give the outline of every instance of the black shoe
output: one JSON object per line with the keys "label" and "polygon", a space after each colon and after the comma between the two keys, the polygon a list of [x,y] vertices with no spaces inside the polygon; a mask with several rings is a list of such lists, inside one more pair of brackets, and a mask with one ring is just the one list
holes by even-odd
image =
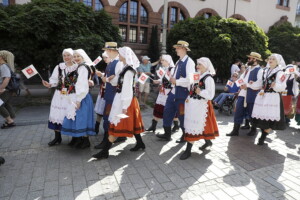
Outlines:
{"label": "black shoe", "polygon": [[174,133],[180,130],[178,129],[180,128],[178,122],[179,121],[173,121],[174,127],[173,125],[172,132],[173,133]]}
{"label": "black shoe", "polygon": [[156,131],[157,121],[153,119],[152,121],[152,125],[145,131],[153,131],[153,133]]}
{"label": "black shoe", "polygon": [[199,150],[205,150],[207,148],[212,146],[212,142],[209,140],[205,140],[205,144],[200,147],[199,146]]}
{"label": "black shoe", "polygon": [[259,139],[258,143],[256,144],[259,145],[264,145],[265,143],[264,142],[268,134],[268,133],[263,130],[260,131],[262,131],[261,136]]}
{"label": "black shoe", "polygon": [[171,139],[171,127],[164,127],[164,129],[165,133],[163,134],[156,134],[156,135],[158,138],[163,139],[167,141],[170,141]]}
{"label": "black shoe", "polygon": [[67,144],[70,146],[76,145],[74,144],[76,143],[78,138],[76,137],[72,137],[71,141]]}
{"label": "black shoe", "polygon": [[251,127],[250,128],[250,124],[249,120],[246,119],[245,124],[245,125],[240,128],[243,129],[250,129]]}
{"label": "black shoe", "polygon": [[146,148],[144,143],[139,143],[141,144],[137,143],[135,147],[131,148],[130,151],[138,151],[140,149],[144,150]]}
{"label": "black shoe", "polygon": [[82,137],[78,137],[76,142],[73,146],[76,148],[80,148],[83,142],[83,138]]}
{"label": "black shoe", "polygon": [[99,153],[92,155],[93,158],[100,159],[105,159],[103,158],[107,159],[109,156],[109,152],[107,151],[102,150],[102,151],[99,152]]}
{"label": "black shoe", "polygon": [[50,146],[52,146],[56,144],[56,143],[61,144],[62,141],[61,134],[59,131],[55,131],[55,138],[47,144]]}
{"label": "black shoe", "polygon": [[238,136],[239,134],[239,132],[240,124],[234,124],[234,127],[232,131],[231,132],[231,133],[225,135],[228,136]]}
{"label": "black shoe", "polygon": [[103,149],[104,148],[106,144],[106,139],[105,141],[103,140],[102,142],[94,147],[96,149]]}
{"label": "black shoe", "polygon": [[252,136],[256,135],[257,131],[256,132],[256,127],[252,126],[250,132],[247,133],[247,136]]}
{"label": "black shoe", "polygon": [[186,149],[182,155],[180,156],[180,160],[185,160],[191,156],[191,150],[192,146],[194,145],[188,142],[187,145]]}
{"label": "black shoe", "polygon": [[2,157],[0,157],[0,165],[4,164],[5,163],[5,159]]}
{"label": "black shoe", "polygon": [[176,143],[181,143],[185,142],[184,137],[185,134],[182,134],[181,138],[177,140],[176,139]]}
{"label": "black shoe", "polygon": [[113,142],[116,143],[123,142],[127,140],[127,137],[119,137]]}
{"label": "black shoe", "polygon": [[80,146],[81,149],[84,149],[90,147],[90,144],[89,137],[83,137],[83,141],[81,145]]}

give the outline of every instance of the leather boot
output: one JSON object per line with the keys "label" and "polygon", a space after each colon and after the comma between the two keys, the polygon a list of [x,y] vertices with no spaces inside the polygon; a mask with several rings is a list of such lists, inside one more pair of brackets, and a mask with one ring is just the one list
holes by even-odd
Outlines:
{"label": "leather boot", "polygon": [[261,137],[260,137],[258,142],[257,145],[264,145],[264,142],[268,134],[269,133],[265,132],[262,128],[261,130],[262,132]]}
{"label": "leather boot", "polygon": [[178,121],[173,121],[174,127],[173,125],[172,132],[173,133],[174,133],[178,131],[179,131],[179,125]]}
{"label": "leather boot", "polygon": [[99,130],[100,122],[96,121],[95,126],[95,131],[98,136]]}
{"label": "leather boot", "polygon": [[250,122],[247,118],[245,121],[245,125],[240,128],[242,129],[250,129]]}
{"label": "leather boot", "polygon": [[74,143],[76,143],[78,138],[76,137],[72,137],[71,141],[68,143],[68,146],[72,146],[76,144]]}
{"label": "leather boot", "polygon": [[102,142],[94,147],[96,149],[103,149],[105,146],[108,140],[108,132],[104,132],[104,134]]}
{"label": "leather boot", "polygon": [[239,132],[240,124],[236,124],[235,122],[232,132],[231,130],[231,133],[225,135],[228,136],[238,136],[239,134]]}
{"label": "leather boot", "polygon": [[76,148],[80,148],[83,142],[83,137],[78,137],[75,144],[73,146]]}
{"label": "leather boot", "polygon": [[200,147],[199,146],[199,150],[205,150],[207,148],[212,146],[212,144],[211,140],[205,140],[205,144]]}
{"label": "leather boot", "polygon": [[191,149],[193,145],[192,143],[188,142],[187,141],[187,146],[185,151],[184,151],[182,155],[181,153],[180,160],[185,160],[191,156]]}
{"label": "leather boot", "polygon": [[96,154],[95,154],[91,156],[97,159],[101,159],[110,157],[109,156],[109,149],[110,149],[112,145],[113,144],[109,141],[108,140],[104,148],[103,149],[103,150]]}
{"label": "leather boot", "polygon": [[157,137],[161,139],[163,139],[167,141],[170,141],[171,139],[171,127],[164,127],[164,134],[156,134]]}
{"label": "leather boot", "polygon": [[50,146],[52,146],[56,144],[56,143],[60,144],[62,140],[60,131],[54,131],[55,133],[55,138],[47,144]]}
{"label": "leather boot", "polygon": [[83,137],[83,141],[80,147],[82,149],[84,149],[90,147],[90,144],[89,137]]}
{"label": "leather boot", "polygon": [[155,132],[157,124],[157,121],[154,119],[152,119],[152,125],[145,131],[153,131],[153,134]]}
{"label": "leather boot", "polygon": [[127,137],[119,137],[113,142],[116,143],[123,142],[127,140]]}
{"label": "leather boot", "polygon": [[184,138],[185,134],[184,130],[181,131],[183,132],[181,137],[179,138],[181,139],[176,140],[176,143],[181,143],[185,142]]}
{"label": "leather boot", "polygon": [[251,129],[247,134],[247,136],[252,136],[256,135],[257,131],[256,130],[256,126],[252,125]]}
{"label": "leather boot", "polygon": [[142,138],[140,134],[134,134],[134,136],[137,142],[135,146],[136,147],[131,148],[130,151],[137,151],[141,148],[143,151],[145,149],[145,145],[142,140]]}

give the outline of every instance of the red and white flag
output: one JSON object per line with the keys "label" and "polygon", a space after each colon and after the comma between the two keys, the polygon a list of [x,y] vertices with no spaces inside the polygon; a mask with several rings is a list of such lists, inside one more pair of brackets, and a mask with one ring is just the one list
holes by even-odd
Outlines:
{"label": "red and white flag", "polygon": [[26,77],[28,79],[32,77],[37,74],[38,74],[38,72],[33,65],[31,65],[23,69],[22,70],[23,73]]}
{"label": "red and white flag", "polygon": [[238,87],[240,87],[242,85],[246,84],[242,78],[241,78],[236,81],[235,82]]}
{"label": "red and white flag", "polygon": [[139,78],[138,81],[139,82],[142,84],[146,84],[145,83],[149,77],[149,76],[144,73],[142,73]]}
{"label": "red and white flag", "polygon": [[164,76],[165,72],[161,67],[156,71],[156,72],[160,79],[161,78]]}
{"label": "red and white flag", "polygon": [[226,85],[230,85],[228,86],[232,87],[234,83],[231,81],[229,79]]}
{"label": "red and white flag", "polygon": [[93,62],[94,66],[98,64],[102,59],[99,55]]}
{"label": "red and white flag", "polygon": [[293,74],[297,71],[296,70],[295,66],[288,66],[288,67],[285,72],[287,73],[285,74]]}
{"label": "red and white flag", "polygon": [[193,82],[194,83],[198,83],[200,79],[200,73],[198,72],[194,72],[196,73],[192,73],[191,72],[190,77]]}

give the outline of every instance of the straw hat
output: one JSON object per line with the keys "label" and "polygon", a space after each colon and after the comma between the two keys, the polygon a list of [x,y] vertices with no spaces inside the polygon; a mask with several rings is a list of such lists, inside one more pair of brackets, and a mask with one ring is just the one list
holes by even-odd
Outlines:
{"label": "straw hat", "polygon": [[249,56],[248,54],[247,57],[255,58],[256,59],[262,61],[261,55],[260,54],[255,52],[251,52]]}
{"label": "straw hat", "polygon": [[189,43],[185,41],[181,40],[180,40],[176,43],[178,44],[173,45],[173,48],[179,47],[183,47],[187,49],[187,51],[191,51],[189,48]]}
{"label": "straw hat", "polygon": [[115,42],[106,42],[105,45],[105,47],[101,49],[104,50],[108,50],[109,49],[114,50],[118,50],[117,43]]}

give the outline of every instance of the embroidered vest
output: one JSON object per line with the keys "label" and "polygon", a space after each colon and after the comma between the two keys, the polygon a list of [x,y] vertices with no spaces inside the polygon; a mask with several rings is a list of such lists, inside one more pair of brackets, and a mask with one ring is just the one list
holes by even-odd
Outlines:
{"label": "embroidered vest", "polygon": [[[188,56],[184,62],[183,62],[180,60],[177,65],[176,79],[182,78],[186,78],[186,66],[189,58]],[[175,99],[183,99],[185,100],[189,94],[189,92],[187,88],[186,87],[176,86],[175,87]]]}
{"label": "embroidered vest", "polygon": [[[255,99],[259,91],[260,90],[252,90],[251,88],[247,88],[246,102],[249,103],[254,103],[255,101]],[[261,68],[256,68],[252,70],[249,75],[248,82],[253,81],[253,82],[257,81],[257,76],[258,72],[260,69]]]}
{"label": "embroidered vest", "polygon": [[[104,95],[104,99],[107,101],[113,101],[114,98],[116,93],[116,87],[111,85],[112,84],[107,82],[106,85],[105,93]],[[119,61],[120,60],[112,60],[114,61],[110,62],[106,68],[106,73],[107,77],[110,77],[111,75],[115,75],[115,70],[116,66]]]}
{"label": "embroidered vest", "polygon": [[196,89],[199,87],[202,91],[203,90],[206,88],[205,85],[205,81],[207,77],[212,77],[211,74],[208,74],[206,75],[199,80],[199,83],[197,83],[193,84],[193,85],[190,91],[190,97],[196,99],[205,99],[196,93]]}
{"label": "embroidered vest", "polygon": [[266,70],[264,70],[263,75],[263,88],[265,92],[270,92],[268,93],[276,92],[272,89],[274,88],[271,88],[271,84],[276,81],[276,77],[278,72],[283,70],[278,70],[278,71],[274,73],[270,76],[266,78],[264,77]]}

